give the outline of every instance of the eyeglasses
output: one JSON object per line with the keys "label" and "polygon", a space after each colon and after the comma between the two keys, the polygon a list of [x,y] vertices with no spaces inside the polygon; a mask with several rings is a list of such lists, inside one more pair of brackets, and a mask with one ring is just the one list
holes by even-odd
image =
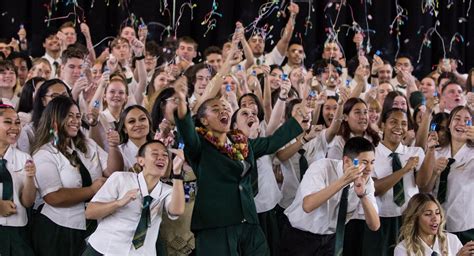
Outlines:
{"label": "eyeglasses", "polygon": [[51,97],[49,98],[53,99],[57,97],[62,96],[68,97],[69,96],[67,92],[63,92],[65,93],[54,93],[47,95],[49,94],[44,95],[44,97]]}

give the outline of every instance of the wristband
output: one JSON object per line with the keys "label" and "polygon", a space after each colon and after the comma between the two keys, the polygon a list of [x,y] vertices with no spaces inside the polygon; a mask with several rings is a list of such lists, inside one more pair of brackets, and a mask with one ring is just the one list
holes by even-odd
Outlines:
{"label": "wristband", "polygon": [[357,195],[357,197],[361,199],[368,195],[367,191],[365,190],[363,194],[361,195]]}
{"label": "wristband", "polygon": [[284,98],[279,95],[278,98],[279,99],[282,101],[286,101],[288,98],[289,97]]}
{"label": "wristband", "polygon": [[174,174],[174,172],[172,172],[171,175],[171,179],[181,180],[184,181],[184,177],[183,173],[178,174]]}
{"label": "wristband", "polygon": [[136,56],[134,59],[136,60],[134,61],[143,60],[145,59],[145,56],[143,55],[139,56]]}

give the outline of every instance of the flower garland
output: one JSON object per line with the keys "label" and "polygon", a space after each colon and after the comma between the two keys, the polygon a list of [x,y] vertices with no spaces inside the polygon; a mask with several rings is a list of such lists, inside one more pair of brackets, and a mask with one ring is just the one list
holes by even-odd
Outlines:
{"label": "flower garland", "polygon": [[238,160],[243,161],[248,155],[248,138],[239,130],[233,130],[228,133],[228,135],[233,143],[220,143],[217,137],[213,136],[213,132],[201,127],[197,127],[196,131],[212,144],[222,153],[227,154],[230,158],[234,160]]}

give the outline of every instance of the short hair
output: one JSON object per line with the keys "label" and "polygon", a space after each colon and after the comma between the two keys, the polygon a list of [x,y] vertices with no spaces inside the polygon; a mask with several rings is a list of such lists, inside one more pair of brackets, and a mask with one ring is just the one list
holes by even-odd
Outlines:
{"label": "short hair", "polygon": [[411,65],[413,65],[413,60],[411,56],[407,54],[399,54],[397,57],[395,62],[402,58],[405,58],[409,60]]}
{"label": "short hair", "polygon": [[455,84],[461,87],[462,89],[462,87],[455,79],[453,80],[449,79],[451,80],[449,80],[442,85],[441,86],[441,93],[443,93],[447,87],[447,86],[451,84]]}
{"label": "short hair", "polygon": [[65,28],[73,28],[75,31],[75,26],[73,22],[69,21],[68,21],[64,23],[59,27],[59,29],[60,31]]}
{"label": "short hair", "polygon": [[360,153],[367,152],[375,152],[375,148],[373,144],[368,140],[363,137],[353,137],[346,141],[344,148],[343,149],[343,156],[346,156],[352,159],[357,158]]}
{"label": "short hair", "polygon": [[211,54],[217,54],[222,55],[222,51],[221,48],[220,48],[216,46],[209,46],[209,47],[205,49],[204,54],[205,57],[209,56]]}
{"label": "short hair", "polygon": [[329,65],[333,65],[335,68],[337,73],[340,75],[342,74],[342,67],[338,61],[334,59],[322,59],[318,61],[317,61],[314,66],[314,73],[316,76],[320,76],[324,71],[324,69],[328,67]]}
{"label": "short hair", "polygon": [[9,60],[0,60],[0,71],[11,70],[9,71],[14,71],[17,76],[17,72],[16,68],[13,63]]}
{"label": "short hair", "polygon": [[195,50],[197,51],[198,45],[198,43],[192,38],[188,36],[183,36],[178,39],[178,46],[179,48],[179,44],[182,43],[192,44]]}
{"label": "short hair", "polygon": [[62,64],[65,64],[68,60],[73,58],[84,59],[85,55],[83,50],[77,47],[74,47],[70,46],[63,52],[61,58]]}
{"label": "short hair", "polygon": [[377,99],[369,99],[367,102],[368,107],[370,110],[370,108],[374,109],[377,113],[380,113],[382,111],[382,107],[380,103]]}
{"label": "short hair", "polygon": [[116,47],[119,43],[125,42],[126,43],[130,46],[130,43],[126,38],[122,37],[118,37],[114,39],[110,44],[110,48],[111,50]]}
{"label": "short hair", "polygon": [[20,52],[12,51],[8,57],[7,59],[13,61],[13,60],[18,58],[21,59],[26,62],[26,63],[28,70],[31,69],[32,65],[32,62],[30,58],[26,53],[22,52]]}
{"label": "short hair", "polygon": [[155,56],[159,56],[159,52],[160,48],[158,44],[154,41],[150,41],[146,43],[145,48],[145,52],[148,52],[150,55]]}

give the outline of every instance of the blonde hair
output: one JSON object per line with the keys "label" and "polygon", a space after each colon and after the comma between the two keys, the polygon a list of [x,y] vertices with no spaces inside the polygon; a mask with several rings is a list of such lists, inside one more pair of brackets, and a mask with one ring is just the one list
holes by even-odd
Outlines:
{"label": "blonde hair", "polygon": [[418,220],[423,213],[428,203],[433,202],[436,204],[440,212],[441,222],[438,228],[438,231],[436,235],[439,241],[442,256],[443,255],[448,255],[448,250],[446,234],[444,233],[445,221],[445,215],[440,204],[433,195],[426,193],[420,193],[413,196],[410,200],[403,214],[403,224],[400,230],[399,242],[404,241],[407,252],[407,255],[422,256],[424,255],[424,250],[422,245],[422,241],[419,235],[419,227]]}

